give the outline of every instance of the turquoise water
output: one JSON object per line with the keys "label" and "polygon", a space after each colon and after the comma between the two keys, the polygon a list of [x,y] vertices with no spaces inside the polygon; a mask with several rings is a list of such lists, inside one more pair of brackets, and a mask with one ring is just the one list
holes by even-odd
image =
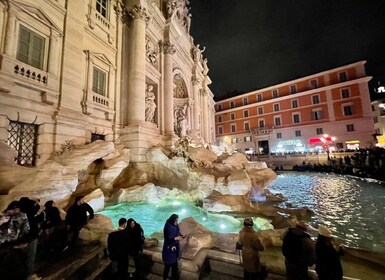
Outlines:
{"label": "turquoise water", "polygon": [[342,238],[347,246],[356,247],[378,252],[385,252],[385,185],[374,181],[370,182],[359,178],[344,176],[327,174],[305,173],[285,173],[279,175],[267,188],[273,193],[282,193],[293,206],[298,207],[302,207],[307,206],[316,213],[310,222],[315,228],[319,225],[325,225],[331,228],[338,237]]}
{"label": "turquoise water", "polygon": [[[117,228],[118,220],[122,217],[135,219],[143,227],[146,236],[150,236],[155,233],[162,232],[165,222],[171,214],[175,213],[179,215],[179,221],[187,217],[192,217],[198,222],[212,231],[222,233],[237,233],[241,230],[243,219],[221,214],[211,214],[201,208],[186,200],[180,199],[173,199],[169,198],[155,203],[141,202],[122,203],[117,205],[107,207],[102,211],[100,213],[110,218]],[[273,228],[266,220],[257,218],[255,220],[255,230]]]}

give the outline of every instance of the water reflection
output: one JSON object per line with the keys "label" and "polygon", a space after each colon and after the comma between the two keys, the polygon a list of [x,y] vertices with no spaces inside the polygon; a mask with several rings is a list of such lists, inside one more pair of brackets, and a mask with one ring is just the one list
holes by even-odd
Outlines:
{"label": "water reflection", "polygon": [[385,219],[383,215],[385,208],[385,186],[372,181],[370,182],[356,178],[328,174],[302,173],[288,173],[284,174],[280,174],[268,187],[272,193],[282,193],[294,207],[302,207],[306,206],[316,212],[310,224],[316,227],[320,224],[330,227],[336,234],[345,240],[346,245],[354,247],[359,247],[372,251],[385,252]]}

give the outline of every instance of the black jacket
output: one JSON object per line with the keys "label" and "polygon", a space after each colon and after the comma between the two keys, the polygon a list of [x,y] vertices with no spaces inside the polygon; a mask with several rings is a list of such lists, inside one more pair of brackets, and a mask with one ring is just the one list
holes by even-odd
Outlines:
{"label": "black jacket", "polygon": [[115,261],[119,259],[126,258],[128,258],[129,251],[128,247],[129,247],[128,239],[129,240],[127,231],[125,230],[118,230],[113,232],[112,232],[108,235],[107,246],[108,251],[110,260]]}
{"label": "black jacket", "polygon": [[77,227],[81,227],[87,224],[87,211],[89,214],[91,220],[94,216],[94,212],[92,208],[89,204],[85,203],[78,205],[75,203],[68,209],[65,221],[67,226],[68,225],[73,228]]}

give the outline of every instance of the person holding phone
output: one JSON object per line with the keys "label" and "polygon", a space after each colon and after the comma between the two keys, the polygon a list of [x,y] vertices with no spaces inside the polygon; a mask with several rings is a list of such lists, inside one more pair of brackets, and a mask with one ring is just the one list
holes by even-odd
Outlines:
{"label": "person holding phone", "polygon": [[167,279],[170,270],[171,268],[171,275],[173,280],[179,280],[178,262],[180,253],[180,246],[179,241],[185,238],[187,236],[181,234],[178,223],[178,218],[179,218],[177,214],[172,214],[167,220],[164,227],[164,240],[162,254],[162,258],[165,264],[164,266],[163,277],[164,280]]}

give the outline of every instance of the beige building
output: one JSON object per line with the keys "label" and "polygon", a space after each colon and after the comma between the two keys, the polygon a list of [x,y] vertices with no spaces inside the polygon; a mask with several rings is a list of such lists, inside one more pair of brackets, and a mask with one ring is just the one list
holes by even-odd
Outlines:
{"label": "beige building", "polygon": [[214,106],[213,95],[208,86],[211,82],[208,76],[207,60],[203,56],[204,49],[194,43],[189,33],[191,18],[187,0],[0,0],[0,141],[5,142],[18,151],[18,164],[29,166],[41,164],[66,143],[80,145],[99,139],[121,143],[131,149],[132,159],[137,162],[146,162],[146,148],[160,144],[170,147],[176,139],[190,133],[198,134],[207,142],[214,142]]}

